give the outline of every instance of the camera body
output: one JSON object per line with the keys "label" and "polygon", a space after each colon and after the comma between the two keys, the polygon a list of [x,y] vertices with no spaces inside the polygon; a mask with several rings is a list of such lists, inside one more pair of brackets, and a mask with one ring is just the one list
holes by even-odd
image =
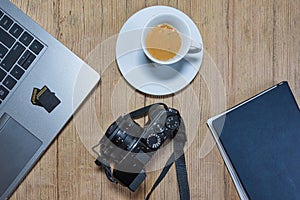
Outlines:
{"label": "camera body", "polygon": [[[145,168],[146,165],[157,150],[171,140],[178,132],[181,122],[181,117],[179,113],[176,109],[166,107],[164,104],[155,104],[143,110],[141,109],[124,116],[119,117],[107,130],[104,137],[100,140],[99,145],[100,146],[99,155],[96,161],[97,165],[106,167],[106,169],[112,167],[113,169],[113,173],[106,172],[106,174],[111,181],[118,182],[127,187],[132,191],[136,191],[137,189],[146,177]],[[142,127],[132,119],[148,115],[149,121]]]}

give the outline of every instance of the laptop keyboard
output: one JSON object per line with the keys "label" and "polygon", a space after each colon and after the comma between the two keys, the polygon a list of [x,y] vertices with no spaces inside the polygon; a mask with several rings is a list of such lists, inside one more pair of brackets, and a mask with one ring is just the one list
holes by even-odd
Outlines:
{"label": "laptop keyboard", "polygon": [[28,70],[31,66],[34,61],[38,58],[42,51],[45,45],[36,38],[28,31],[7,15],[0,9],[0,105],[4,99],[5,100],[10,92],[15,88],[17,84]]}

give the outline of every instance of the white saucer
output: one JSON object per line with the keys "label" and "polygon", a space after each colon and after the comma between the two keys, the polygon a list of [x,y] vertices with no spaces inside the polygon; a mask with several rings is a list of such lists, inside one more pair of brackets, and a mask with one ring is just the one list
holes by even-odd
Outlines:
{"label": "white saucer", "polygon": [[116,59],[120,71],[129,84],[141,92],[152,95],[169,95],[181,90],[191,82],[197,74],[201,66],[203,55],[203,46],[201,52],[193,54],[189,54],[182,60],[175,64],[167,66],[158,65],[147,59],[143,51],[140,40],[143,26],[149,18],[160,13],[171,13],[177,15],[186,21],[190,27],[192,40],[203,45],[201,35],[195,23],[184,13],[174,8],[165,6],[155,6],[142,9],[129,18],[123,26],[119,34],[116,45]]}

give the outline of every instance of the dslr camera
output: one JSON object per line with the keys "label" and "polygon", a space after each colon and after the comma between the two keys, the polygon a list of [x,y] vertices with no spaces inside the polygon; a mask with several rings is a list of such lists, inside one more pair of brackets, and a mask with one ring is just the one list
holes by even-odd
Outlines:
{"label": "dslr camera", "polygon": [[[161,147],[169,142],[177,133],[181,124],[181,117],[179,113],[176,109],[170,108],[163,104],[154,104],[129,113],[129,114],[119,117],[115,122],[110,125],[102,139],[100,140],[99,144],[93,147],[94,152],[98,154],[98,159],[94,162],[99,166],[104,168],[107,177],[110,181],[121,184],[127,187],[134,192],[139,187],[146,177],[145,167],[155,152]],[[133,119],[135,119],[148,116],[148,120],[143,128]]]}

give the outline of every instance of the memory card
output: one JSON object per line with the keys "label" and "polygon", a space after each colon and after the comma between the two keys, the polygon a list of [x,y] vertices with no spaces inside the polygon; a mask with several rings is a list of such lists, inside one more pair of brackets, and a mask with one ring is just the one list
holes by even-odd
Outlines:
{"label": "memory card", "polygon": [[43,88],[39,90],[37,94],[36,95],[36,99],[39,100],[39,98],[45,91],[49,90],[50,91],[48,87],[47,86],[43,86]]}
{"label": "memory card", "polygon": [[36,97],[37,97],[37,95],[40,91],[40,89],[36,88],[34,88],[32,94],[31,100],[32,104],[39,106],[42,106],[39,102]]}
{"label": "memory card", "polygon": [[37,93],[36,97],[37,101],[50,113],[57,105],[61,103],[61,101],[56,97],[55,93],[52,93],[47,86],[45,86]]}

